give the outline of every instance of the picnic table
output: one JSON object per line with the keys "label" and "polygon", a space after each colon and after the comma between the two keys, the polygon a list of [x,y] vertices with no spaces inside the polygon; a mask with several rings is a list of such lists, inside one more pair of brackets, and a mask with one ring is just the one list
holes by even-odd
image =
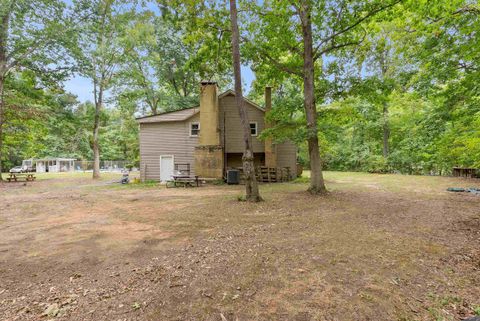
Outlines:
{"label": "picnic table", "polygon": [[24,180],[27,181],[34,181],[36,178],[33,173],[9,173],[9,177],[7,177],[7,181],[10,182],[15,181],[15,182]]}
{"label": "picnic table", "polygon": [[166,187],[168,188],[170,183],[171,187],[174,187],[182,186],[185,187],[199,187],[199,176],[189,177],[191,176],[185,175],[172,175],[172,180],[168,180],[166,183]]}

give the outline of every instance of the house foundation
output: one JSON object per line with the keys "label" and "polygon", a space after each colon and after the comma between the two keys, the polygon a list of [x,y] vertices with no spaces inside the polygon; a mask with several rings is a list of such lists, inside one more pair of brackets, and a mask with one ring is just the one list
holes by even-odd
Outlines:
{"label": "house foundation", "polygon": [[224,155],[222,146],[218,145],[212,145],[208,146],[196,146],[194,155],[195,161],[195,171],[196,175],[204,178],[208,178],[223,179],[224,161]]}

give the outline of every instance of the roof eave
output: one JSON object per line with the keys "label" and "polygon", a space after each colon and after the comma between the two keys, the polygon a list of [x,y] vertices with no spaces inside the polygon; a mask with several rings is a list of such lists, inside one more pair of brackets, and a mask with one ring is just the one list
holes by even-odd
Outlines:
{"label": "roof eave", "polygon": [[[192,107],[194,108],[198,108],[198,110],[197,110],[190,115],[188,115],[181,119],[158,120],[154,120],[150,121],[147,119],[148,120],[143,120],[146,118],[150,118],[151,116],[139,118],[136,119],[137,123],[142,124],[164,123],[182,122],[187,120],[198,114],[200,111],[198,107]],[[154,116],[159,116],[164,114],[158,114]],[[187,109],[191,109],[193,108],[189,108]]]}
{"label": "roof eave", "polygon": [[186,108],[178,110],[177,110],[161,113],[158,114],[145,116],[137,117],[134,119],[137,121],[142,120],[140,119],[150,118],[167,114],[172,113],[183,111],[185,110],[198,108],[199,110],[199,106],[196,106],[192,107]]}

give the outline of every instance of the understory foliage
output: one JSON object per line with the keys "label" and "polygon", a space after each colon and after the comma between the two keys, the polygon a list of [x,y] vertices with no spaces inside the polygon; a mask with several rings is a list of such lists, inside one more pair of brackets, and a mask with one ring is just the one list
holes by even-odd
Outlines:
{"label": "understory foliage", "polygon": [[[343,98],[329,104],[324,104],[318,108],[319,122],[319,138],[322,144],[322,156],[326,170],[384,172],[396,172],[408,174],[423,174],[442,175],[449,174],[453,166],[480,168],[480,113],[479,96],[469,102],[452,102],[446,99],[450,94],[452,83],[428,96],[415,92],[406,92],[394,91],[388,96],[390,136],[389,140],[390,152],[387,158],[382,155],[382,138],[383,130],[382,107],[361,96]],[[270,117],[277,122],[276,128],[267,133],[273,135],[279,142],[289,138],[297,142],[300,147],[299,160],[305,167],[309,166],[304,139],[306,130],[301,112],[301,96],[289,85],[279,91],[274,110]]]}

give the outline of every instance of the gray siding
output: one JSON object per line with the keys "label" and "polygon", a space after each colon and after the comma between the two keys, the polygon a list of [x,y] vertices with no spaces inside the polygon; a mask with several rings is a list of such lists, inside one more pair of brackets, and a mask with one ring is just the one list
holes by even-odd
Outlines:
{"label": "gray siding", "polygon": [[[240,121],[240,117],[235,102],[235,96],[228,95],[220,99],[219,106],[220,104],[220,126],[223,134],[224,127],[226,131],[224,137],[221,137],[222,142],[225,141],[226,153],[243,153],[244,148],[243,141],[243,129]],[[258,135],[264,128],[264,112],[253,106],[247,102],[246,104],[249,120],[251,122],[257,122]],[[260,153],[264,152],[264,145],[263,141],[259,140],[257,136],[252,136],[252,147],[254,153]]]}
{"label": "gray siding", "polygon": [[[244,148],[243,141],[243,129],[241,125],[240,118],[235,102],[235,97],[231,95],[228,95],[220,99],[220,126],[223,133],[224,119],[225,119],[226,133],[225,131],[226,151],[228,153],[243,153]],[[277,167],[290,167],[293,175],[296,176],[297,149],[296,145],[289,141],[277,145]],[[260,110],[256,107],[246,102],[247,110],[250,122],[257,122],[258,135],[264,130],[264,111]],[[265,153],[264,141],[260,140],[257,135],[252,137],[253,153]],[[224,141],[223,136],[221,141]]]}
{"label": "gray siding", "polygon": [[174,155],[174,163],[189,163],[191,168],[191,174],[194,175],[194,149],[198,142],[198,137],[190,137],[189,132],[190,122],[199,122],[199,114],[183,122],[145,123],[140,123],[140,152],[142,179],[149,180],[159,180],[160,176],[159,167],[160,155]]}
{"label": "gray siding", "polygon": [[[160,155],[174,155],[175,163],[189,163],[191,168],[191,174],[194,175],[194,150],[198,143],[198,137],[189,137],[190,122],[199,122],[199,114],[192,109],[184,113],[173,113],[166,118],[156,119],[163,122],[153,122],[155,118],[151,119],[140,120],[140,143],[141,177],[147,180],[159,180],[160,174],[159,169]],[[235,97],[231,95],[225,95],[219,100],[221,140],[225,147],[227,153],[243,153],[243,133],[237,108],[235,104]],[[296,155],[297,147],[289,141],[277,145],[277,157],[278,167],[290,167],[294,175],[296,171]],[[250,122],[257,122],[258,134],[264,129],[264,112],[247,102],[247,109]],[[253,136],[252,141],[254,153],[264,153],[264,142]],[[195,116],[177,122],[173,117],[188,117],[189,113]],[[227,131],[223,135],[224,127]]]}
{"label": "gray siding", "polygon": [[297,146],[290,141],[286,141],[277,145],[277,167],[290,167],[291,172],[294,178],[296,175],[297,152]]}

